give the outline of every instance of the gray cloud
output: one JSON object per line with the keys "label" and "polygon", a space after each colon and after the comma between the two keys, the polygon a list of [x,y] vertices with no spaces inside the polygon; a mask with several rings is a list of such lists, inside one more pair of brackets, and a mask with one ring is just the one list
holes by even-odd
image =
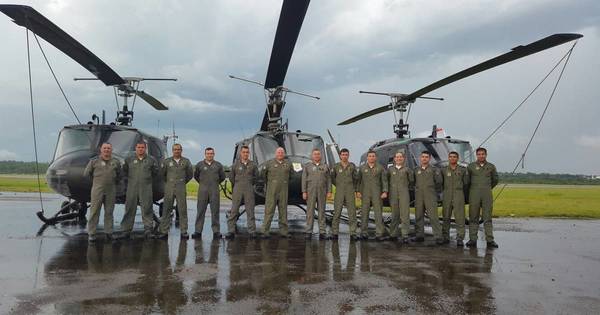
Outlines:
{"label": "gray cloud", "polygon": [[[352,150],[355,159],[375,140],[392,136],[392,114],[383,114],[347,127],[334,126],[341,120],[388,102],[387,98],[356,94],[359,89],[408,92],[521,44],[525,44],[556,32],[582,32],[585,36],[579,43],[547,117],[528,155],[527,171],[600,173],[595,158],[600,151],[594,140],[600,129],[597,124],[600,74],[597,53],[600,49],[600,3],[592,0],[573,1],[380,1],[338,0],[312,2],[286,79],[289,88],[320,95],[320,102],[289,94],[285,113],[291,128],[323,134],[328,127]],[[169,133],[172,121],[190,156],[200,157],[204,146],[214,146],[224,162],[229,162],[234,142],[258,129],[264,108],[264,97],[261,88],[226,78],[231,74],[264,80],[281,2],[277,0],[261,1],[106,1],[71,1],[26,1],[67,31],[124,76],[162,76],[179,78],[177,83],[144,83],[144,89],[167,104],[173,110],[159,113],[144,104],[136,105],[136,126],[158,135]],[[466,138],[477,144],[510,112],[567,49],[565,45],[456,83],[432,93],[446,98],[445,102],[421,101],[415,103],[410,120],[413,133],[427,132],[435,122],[453,136]],[[0,55],[1,126],[6,130],[1,139],[0,147],[27,161],[33,159],[23,30],[1,16],[0,24],[3,43]],[[60,126],[75,123],[38,53],[34,48],[32,58],[41,158],[50,159]],[[104,109],[111,118],[115,111],[113,91],[97,82],[72,82],[71,77],[88,75],[84,69],[45,43],[46,51],[79,115],[85,120]],[[543,88],[489,144],[491,157],[503,171],[511,169],[518,158],[551,89],[549,84]],[[573,156],[583,159],[570,164]]]}

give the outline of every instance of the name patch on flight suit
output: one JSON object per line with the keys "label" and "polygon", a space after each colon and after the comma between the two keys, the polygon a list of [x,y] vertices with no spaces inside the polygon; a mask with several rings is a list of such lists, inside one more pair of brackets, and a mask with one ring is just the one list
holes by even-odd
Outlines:
{"label": "name patch on flight suit", "polygon": [[293,170],[296,172],[300,172],[302,169],[302,164],[300,163],[293,162],[295,163],[292,163]]}
{"label": "name patch on flight suit", "polygon": [[169,165],[171,167],[175,166],[174,165],[173,162],[170,162]]}
{"label": "name patch on flight suit", "polygon": [[103,160],[101,163],[102,166],[106,166],[106,164]]}
{"label": "name patch on flight suit", "polygon": [[448,172],[447,175],[449,177],[451,177],[451,172]]}
{"label": "name patch on flight suit", "polygon": [[136,164],[138,163],[138,160],[134,160],[133,163]]}

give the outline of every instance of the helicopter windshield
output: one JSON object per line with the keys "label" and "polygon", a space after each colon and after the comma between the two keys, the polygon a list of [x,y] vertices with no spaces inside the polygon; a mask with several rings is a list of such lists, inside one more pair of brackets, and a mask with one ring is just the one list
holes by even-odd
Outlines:
{"label": "helicopter windshield", "polygon": [[254,138],[254,151],[256,154],[257,162],[262,163],[275,157],[275,149],[280,146],[276,141],[276,140],[270,137],[260,135]]}
{"label": "helicopter windshield", "polygon": [[419,165],[419,156],[422,151],[429,151],[431,154],[431,162],[434,164],[443,164],[447,162],[449,152],[454,151],[458,152],[460,157],[460,161],[468,163],[472,160],[470,153],[471,145],[467,142],[459,141],[455,141],[447,139],[420,139],[409,144],[410,150],[413,156],[414,161]]}
{"label": "helicopter windshield", "polygon": [[[325,153],[323,140],[319,137],[310,135],[293,133],[285,133],[283,136],[283,147],[285,148],[287,156],[296,156],[303,157],[310,159],[312,151],[315,147]],[[280,146],[276,140],[270,135],[257,135],[254,139],[254,151],[256,155],[257,162],[261,163],[275,157],[275,150]]]}
{"label": "helicopter windshield", "polygon": [[119,131],[111,131],[106,141],[105,142],[111,143],[113,148],[113,153],[122,157],[127,157],[134,154],[135,150],[135,145],[137,141],[137,137],[138,133],[134,131],[126,130],[121,130]]}
{"label": "helicopter windshield", "polygon": [[61,131],[55,152],[54,160],[66,154],[82,150],[98,152],[100,143],[108,142],[112,144],[113,150],[113,154],[123,157],[127,157],[134,153],[135,145],[138,139],[138,132],[131,130],[104,130],[95,128],[90,130],[82,129],[65,129]]}
{"label": "helicopter windshield", "polygon": [[460,161],[462,162],[469,163],[473,161],[473,156],[471,153],[471,147],[470,143],[466,142],[462,142],[449,140],[447,143],[448,145],[449,151],[455,151],[459,153]]}
{"label": "helicopter windshield", "polygon": [[323,141],[320,137],[311,135],[290,133],[286,134],[285,141],[285,146],[287,154],[297,156],[304,157],[310,160],[313,149],[319,149],[323,154],[325,153]]}
{"label": "helicopter windshield", "polygon": [[55,152],[54,159],[56,159],[66,154],[82,150],[90,150],[94,145],[95,139],[94,135],[91,130],[73,129],[63,129],[60,133],[57,145]]}

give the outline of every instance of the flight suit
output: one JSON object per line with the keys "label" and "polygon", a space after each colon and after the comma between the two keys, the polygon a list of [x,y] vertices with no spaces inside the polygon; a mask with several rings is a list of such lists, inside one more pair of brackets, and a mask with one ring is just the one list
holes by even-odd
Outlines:
{"label": "flight suit", "polygon": [[498,183],[498,174],[495,166],[491,163],[487,162],[480,164],[476,161],[468,165],[468,171],[470,180],[469,201],[469,239],[476,241],[479,224],[479,218],[482,216],[485,236],[488,243],[494,240],[493,234],[492,219],[493,201],[492,190]]}
{"label": "flight suit", "polygon": [[255,199],[254,188],[258,175],[258,166],[254,161],[248,160],[245,164],[238,160],[232,166],[230,174],[230,179],[232,186],[232,207],[229,214],[228,221],[228,233],[235,233],[236,224],[239,214],[239,209],[243,201],[247,217],[247,224],[248,232],[252,234],[256,233],[255,212]]}
{"label": "flight suit", "polygon": [[340,218],[343,206],[345,205],[347,209],[349,220],[349,227],[351,236],[356,236],[357,223],[356,216],[356,203],[355,194],[357,191],[357,168],[355,164],[350,162],[344,167],[341,162],[337,162],[331,171],[332,183],[336,188],[336,192],[334,198],[334,211],[332,225],[332,234],[337,235],[339,231]]}
{"label": "flight suit", "polygon": [[186,184],[193,178],[193,167],[189,159],[182,157],[177,162],[173,157],[169,157],[161,163],[161,176],[165,183],[165,188],[163,203],[163,210],[159,230],[160,234],[168,234],[172,218],[172,211],[175,199],[177,203],[177,209],[179,216],[179,225],[181,234],[184,235],[188,233],[187,198]]}
{"label": "flight suit", "polygon": [[387,170],[387,174],[389,186],[389,201],[392,212],[392,220],[390,228],[390,235],[393,237],[398,237],[400,233],[403,238],[408,238],[410,219],[410,198],[409,189],[414,183],[414,174],[412,170],[405,166],[399,168],[394,165],[390,165]]}
{"label": "flight suit", "polygon": [[457,228],[456,239],[459,240],[463,240],[465,235],[465,210],[464,189],[469,185],[469,175],[466,167],[458,165],[454,170],[448,165],[443,171],[443,203],[443,221],[442,232],[444,240],[449,240],[449,234],[451,217],[453,212]]}
{"label": "flight suit", "polygon": [[113,158],[109,160],[104,160],[100,158],[90,160],[87,165],[84,171],[84,176],[92,179],[91,197],[90,206],[90,218],[88,222],[88,233],[91,238],[95,237],[97,227],[101,208],[104,204],[104,228],[107,235],[113,234],[113,214],[116,196],[116,189],[121,177],[121,164],[117,159]]}
{"label": "flight suit", "polygon": [[326,230],[325,211],[327,194],[331,192],[331,183],[330,170],[328,166],[322,162],[317,165],[317,164],[312,161],[304,164],[303,169],[301,185],[303,193],[307,193],[307,201],[306,222],[305,233],[312,233],[313,229],[315,204],[317,206],[318,216],[319,234],[326,234]]}
{"label": "flight suit", "polygon": [[441,187],[443,180],[440,170],[432,166],[428,166],[424,169],[419,166],[414,169],[415,183],[415,217],[416,223],[415,225],[416,235],[419,239],[424,237],[424,217],[426,212],[429,217],[434,237],[438,240],[442,240],[441,227],[437,211],[437,192]]}
{"label": "flight suit", "polygon": [[211,217],[211,225],[213,234],[220,233],[220,199],[219,184],[225,180],[225,174],[222,164],[216,161],[212,161],[209,165],[204,159],[196,164],[194,172],[194,177],[199,184],[197,199],[197,215],[195,223],[195,233],[202,234],[205,218],[205,214],[208,206],[210,203]]}
{"label": "flight suit", "polygon": [[125,213],[121,223],[122,232],[129,233],[132,231],[138,204],[140,205],[142,217],[145,233],[151,233],[153,226],[153,193],[152,189],[153,179],[158,175],[159,169],[157,161],[152,156],[146,155],[140,160],[136,155],[126,158],[123,167],[123,175],[128,178],[127,186],[125,208]]}
{"label": "flight suit", "polygon": [[262,170],[262,175],[265,180],[266,189],[265,204],[265,211],[264,220],[262,228],[262,233],[266,236],[269,232],[272,219],[273,218],[276,205],[278,209],[279,233],[284,236],[288,235],[287,211],[288,199],[288,188],[290,176],[293,171],[291,163],[287,160],[284,160],[280,162],[275,159],[272,159],[266,163]]}
{"label": "flight suit", "polygon": [[375,215],[376,231],[376,237],[382,237],[385,229],[383,222],[382,209],[382,203],[381,194],[388,191],[388,185],[387,178],[384,167],[377,163],[372,167],[369,167],[368,162],[359,167],[357,178],[358,186],[362,196],[361,223],[360,221],[362,237],[368,237],[368,232],[369,214],[372,206]]}

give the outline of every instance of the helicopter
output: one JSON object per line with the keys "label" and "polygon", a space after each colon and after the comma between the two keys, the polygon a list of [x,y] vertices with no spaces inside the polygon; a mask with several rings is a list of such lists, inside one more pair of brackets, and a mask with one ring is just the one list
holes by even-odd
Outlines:
{"label": "helicopter", "polygon": [[[551,35],[526,45],[520,45],[503,54],[451,75],[424,87],[410,94],[366,91],[360,91],[358,93],[389,96],[390,103],[355,116],[341,122],[337,125],[348,125],[377,114],[392,111],[397,122],[393,126],[394,138],[378,141],[371,146],[368,150],[376,152],[378,163],[388,166],[393,164],[394,155],[398,152],[404,152],[406,159],[405,163],[408,167],[413,168],[418,166],[421,152],[428,150],[431,154],[431,165],[440,168],[448,166],[448,154],[452,151],[458,152],[461,159],[460,164],[466,165],[471,162],[473,149],[469,141],[453,138],[449,136],[437,137],[441,129],[434,125],[431,134],[427,137],[411,138],[409,129],[408,118],[412,106],[417,99],[426,99],[443,101],[443,98],[424,96],[431,92],[454,82],[507,63],[583,37],[581,34],[569,33],[560,33]],[[366,163],[367,152],[361,155],[360,165]],[[414,205],[414,190],[410,190],[411,206]],[[465,189],[465,200],[468,200],[468,191]],[[389,200],[385,199],[384,204],[389,206]],[[441,201],[441,195],[438,195],[438,201]],[[330,132],[331,141],[335,142]],[[406,120],[403,118],[406,113]]]}
{"label": "helicopter", "polygon": [[[134,153],[136,143],[143,141],[147,144],[148,154],[159,161],[167,156],[166,144],[168,137],[161,139],[132,126],[136,96],[140,97],[155,109],[161,111],[169,108],[149,94],[139,89],[141,81],[176,81],[176,79],[161,78],[121,77],[104,62],[67,33],[30,6],[20,5],[0,5],[0,11],[13,19],[14,23],[31,31],[35,36],[39,36],[74,60],[93,74],[95,78],[75,78],[75,80],[99,80],[107,86],[113,86],[118,107],[118,96],[122,97],[122,107],[117,112],[115,121],[107,123],[105,111],[101,116],[94,114],[89,122],[65,126],[60,131],[52,160],[46,173],[46,180],[52,190],[68,199],[61,204],[61,208],[51,217],[46,217],[41,210],[36,215],[47,225],[53,225],[60,222],[75,220],[85,225],[92,181],[83,174],[85,167],[89,160],[97,157],[102,143],[108,142],[112,144],[114,157],[121,161]],[[164,184],[159,178],[153,181],[153,202],[158,205],[164,194]],[[117,203],[125,203],[126,178],[117,187]],[[130,110],[128,100],[133,97]]]}
{"label": "helicopter", "polygon": [[[253,136],[238,141],[235,145],[233,157],[233,164],[240,158],[239,154],[241,146],[246,146],[250,148],[251,159],[255,161],[260,169],[268,161],[275,157],[275,151],[277,147],[283,147],[286,152],[286,157],[290,162],[294,171],[289,182],[288,204],[296,206],[306,211],[303,205],[307,203],[302,197],[301,185],[302,165],[310,160],[313,149],[317,149],[324,153],[324,159],[331,163],[333,159],[330,147],[319,135],[304,132],[300,130],[289,131],[287,122],[283,122],[282,112],[286,102],[286,97],[288,93],[296,94],[318,100],[319,97],[291,90],[283,85],[286,74],[303,21],[309,5],[310,0],[284,0],[282,6],[271,54],[265,82],[260,82],[230,75],[230,78],[258,85],[264,88],[266,107],[259,130]],[[265,186],[264,179],[259,178],[254,188],[256,204],[265,204]],[[230,196],[231,192],[222,187],[226,196]]]}

